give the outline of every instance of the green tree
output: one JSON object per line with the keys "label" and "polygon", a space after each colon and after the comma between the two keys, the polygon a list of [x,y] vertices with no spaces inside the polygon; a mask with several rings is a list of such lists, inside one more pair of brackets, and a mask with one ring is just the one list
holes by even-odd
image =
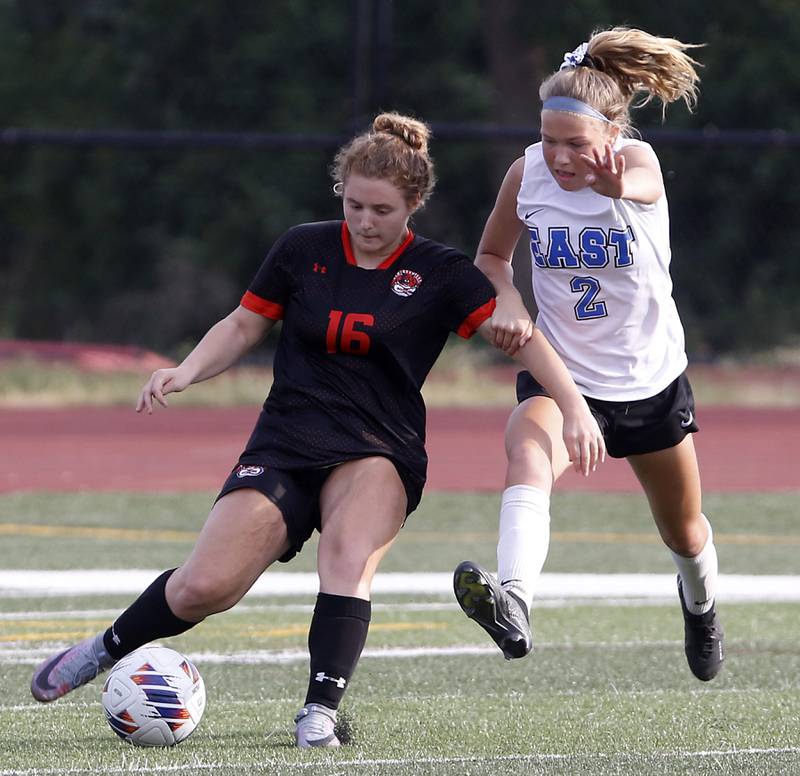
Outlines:
{"label": "green tree", "polygon": [[[374,0],[322,3],[300,0],[232,4],[216,0],[0,0],[0,127],[98,130],[270,132],[323,138],[307,148],[203,148],[177,144],[156,147],[31,144],[0,145],[0,291],[0,336],[135,342],[166,350],[183,338],[193,340],[233,306],[272,241],[291,224],[340,216],[327,171],[335,147],[379,109],[396,109],[422,117],[437,128],[432,146],[439,177],[438,193],[414,222],[419,230],[473,252],[505,168],[537,134],[539,81],[594,29],[621,23],[707,45],[696,54],[703,63],[701,97],[696,114],[671,105],[664,126],[657,106],[637,112],[636,123],[661,157],[671,205],[676,296],[693,354],[710,354],[762,348],[800,339],[800,269],[792,251],[799,238],[796,145],[713,143],[719,130],[800,130],[800,6],[793,0],[769,0],[714,6],[689,0],[649,5],[627,0],[576,0],[568,5],[507,0],[464,0],[458,3]],[[528,131],[508,140],[457,139],[459,125],[526,126]],[[706,143],[685,143],[662,130],[692,130],[705,133]],[[518,265],[521,284],[527,259],[522,251]]]}

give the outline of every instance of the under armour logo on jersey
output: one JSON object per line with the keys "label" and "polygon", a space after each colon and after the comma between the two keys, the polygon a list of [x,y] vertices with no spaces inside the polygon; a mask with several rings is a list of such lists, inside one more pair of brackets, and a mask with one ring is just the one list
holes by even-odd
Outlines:
{"label": "under armour logo on jersey", "polygon": [[422,277],[417,273],[410,270],[399,270],[391,281],[391,288],[394,293],[403,297],[407,297],[412,295],[422,283]]}
{"label": "under armour logo on jersey", "polygon": [[327,675],[323,672],[317,672],[315,676],[315,680],[321,683],[325,681],[329,681],[335,684],[339,689],[344,689],[347,681],[344,677],[337,678],[339,679]]}
{"label": "under armour logo on jersey", "polygon": [[325,274],[327,271],[327,266],[323,264],[317,263],[319,262],[314,262],[313,267],[313,272],[318,273]]}

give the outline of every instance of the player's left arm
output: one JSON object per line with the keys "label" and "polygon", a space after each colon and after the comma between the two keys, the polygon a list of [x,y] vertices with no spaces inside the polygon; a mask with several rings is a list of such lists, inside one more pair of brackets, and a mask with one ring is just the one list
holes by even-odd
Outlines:
{"label": "player's left arm", "polygon": [[[572,378],[563,362],[539,329],[534,327],[532,336],[513,358],[522,364],[547,391],[558,406],[563,416],[563,439],[571,461],[575,470],[587,476],[605,459],[605,444],[601,431],[584,398],[579,392]],[[477,330],[489,342],[493,341],[491,324],[488,319]]]}
{"label": "player's left arm", "polygon": [[[575,470],[587,476],[605,457],[605,445],[600,429],[562,360],[541,332],[533,326],[532,335],[513,357],[523,365],[544,387],[557,404],[563,416],[563,440]],[[461,283],[451,283],[451,304],[442,305],[443,310],[451,309],[451,314],[445,322],[447,328],[468,339],[477,330],[490,344],[495,342],[494,329],[491,318],[496,304],[494,297],[490,296],[492,288],[486,277],[465,259],[455,267],[461,269]],[[464,313],[471,309],[470,313],[464,319]]]}
{"label": "player's left arm", "polygon": [[623,199],[645,204],[654,204],[664,193],[664,186],[662,174],[657,159],[649,148],[638,146],[628,146],[615,153],[610,144],[606,144],[604,151],[594,150],[592,157],[582,154],[581,159],[589,169],[586,178],[587,185],[599,194],[617,199]]}

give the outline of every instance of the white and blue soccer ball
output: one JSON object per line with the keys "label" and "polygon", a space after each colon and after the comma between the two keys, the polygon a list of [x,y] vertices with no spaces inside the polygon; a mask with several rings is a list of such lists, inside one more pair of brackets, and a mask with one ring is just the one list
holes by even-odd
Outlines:
{"label": "white and blue soccer ball", "polygon": [[102,703],[108,723],[121,739],[138,746],[172,746],[186,739],[195,729],[201,720],[206,704],[206,694],[203,680],[195,666],[186,657],[171,649],[159,646],[147,646],[136,650],[117,662],[110,672],[103,688]]}

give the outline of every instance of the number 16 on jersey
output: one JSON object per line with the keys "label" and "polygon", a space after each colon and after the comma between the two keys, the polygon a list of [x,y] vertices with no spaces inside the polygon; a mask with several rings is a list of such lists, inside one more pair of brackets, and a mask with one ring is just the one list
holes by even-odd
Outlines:
{"label": "number 16 on jersey", "polygon": [[331,310],[329,314],[329,320],[326,337],[327,353],[334,353],[339,352],[358,355],[367,355],[371,342],[369,334],[362,329],[374,326],[374,316],[366,313],[345,313],[340,310]]}

